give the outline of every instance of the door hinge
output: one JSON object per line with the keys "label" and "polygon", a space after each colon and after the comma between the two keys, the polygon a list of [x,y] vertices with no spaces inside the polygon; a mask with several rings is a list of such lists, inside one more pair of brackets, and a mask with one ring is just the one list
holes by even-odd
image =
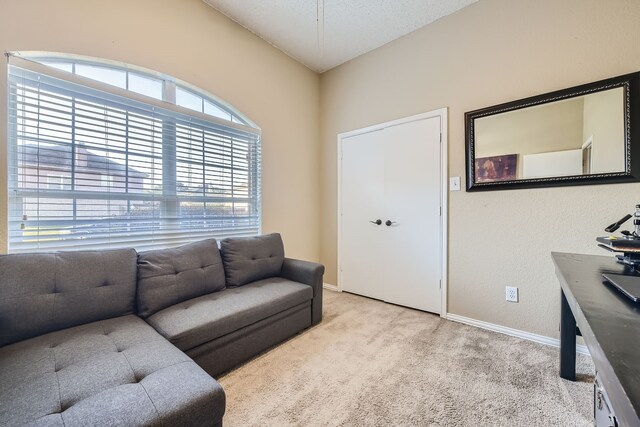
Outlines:
{"label": "door hinge", "polygon": [[442,216],[442,206],[440,206],[440,216]]}
{"label": "door hinge", "polygon": [[439,288],[442,289],[442,281],[440,278],[439,283]]}
{"label": "door hinge", "polygon": [[440,143],[442,143],[442,134],[441,132],[439,136],[440,140]]}

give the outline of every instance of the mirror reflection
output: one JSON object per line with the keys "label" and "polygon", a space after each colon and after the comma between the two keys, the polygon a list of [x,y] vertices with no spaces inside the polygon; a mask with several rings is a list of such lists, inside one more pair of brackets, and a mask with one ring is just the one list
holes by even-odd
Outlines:
{"label": "mirror reflection", "polygon": [[475,151],[474,162],[476,183],[624,172],[626,163],[625,114],[625,92],[622,86],[589,94],[486,116],[475,119]]}

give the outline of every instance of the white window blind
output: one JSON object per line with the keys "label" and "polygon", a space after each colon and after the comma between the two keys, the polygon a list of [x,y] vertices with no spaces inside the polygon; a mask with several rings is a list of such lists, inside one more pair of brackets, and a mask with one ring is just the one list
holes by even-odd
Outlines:
{"label": "white window blind", "polygon": [[9,166],[9,251],[14,252],[133,247],[139,250],[172,246],[208,237],[259,235],[261,222],[260,191],[260,147],[259,130],[164,102],[129,91],[19,58],[11,58],[9,68]]}

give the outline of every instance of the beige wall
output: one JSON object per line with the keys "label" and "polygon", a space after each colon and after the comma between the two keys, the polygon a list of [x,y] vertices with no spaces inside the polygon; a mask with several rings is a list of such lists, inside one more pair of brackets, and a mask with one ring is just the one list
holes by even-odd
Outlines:
{"label": "beige wall", "polygon": [[[313,260],[319,259],[319,167],[318,158],[319,76],[198,0],[117,0],[107,1],[83,0],[0,0],[3,21],[0,27],[0,51],[22,51],[35,50],[71,53],[105,58],[137,65],[171,75],[204,89],[220,97],[245,114],[263,129],[263,232],[278,231],[282,233],[288,255]],[[6,120],[0,120],[0,162],[2,174],[0,181],[0,246],[6,246]],[[0,117],[6,117],[6,66],[0,68]]]}
{"label": "beige wall", "polygon": [[[449,168],[451,176],[465,176],[464,112],[639,70],[640,4],[637,0],[537,0],[482,0],[473,5],[322,75],[321,80],[321,159],[322,235],[321,258],[327,267],[326,282],[336,283],[336,204],[337,184],[336,137],[338,133],[442,107],[449,107]],[[602,234],[605,225],[633,209],[640,191],[640,184],[610,185],[468,193],[463,191],[449,193],[449,312],[534,333],[558,337],[559,290],[550,256],[550,251],[562,251],[607,254],[595,247],[594,237]],[[504,302],[504,285],[520,287],[521,302],[516,304]]]}

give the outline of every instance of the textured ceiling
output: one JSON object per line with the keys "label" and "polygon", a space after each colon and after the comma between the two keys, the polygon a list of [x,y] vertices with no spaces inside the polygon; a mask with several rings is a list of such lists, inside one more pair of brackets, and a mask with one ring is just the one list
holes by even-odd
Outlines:
{"label": "textured ceiling", "polygon": [[258,0],[203,0],[208,4],[313,70],[323,72],[383,45],[477,1],[473,0]]}

